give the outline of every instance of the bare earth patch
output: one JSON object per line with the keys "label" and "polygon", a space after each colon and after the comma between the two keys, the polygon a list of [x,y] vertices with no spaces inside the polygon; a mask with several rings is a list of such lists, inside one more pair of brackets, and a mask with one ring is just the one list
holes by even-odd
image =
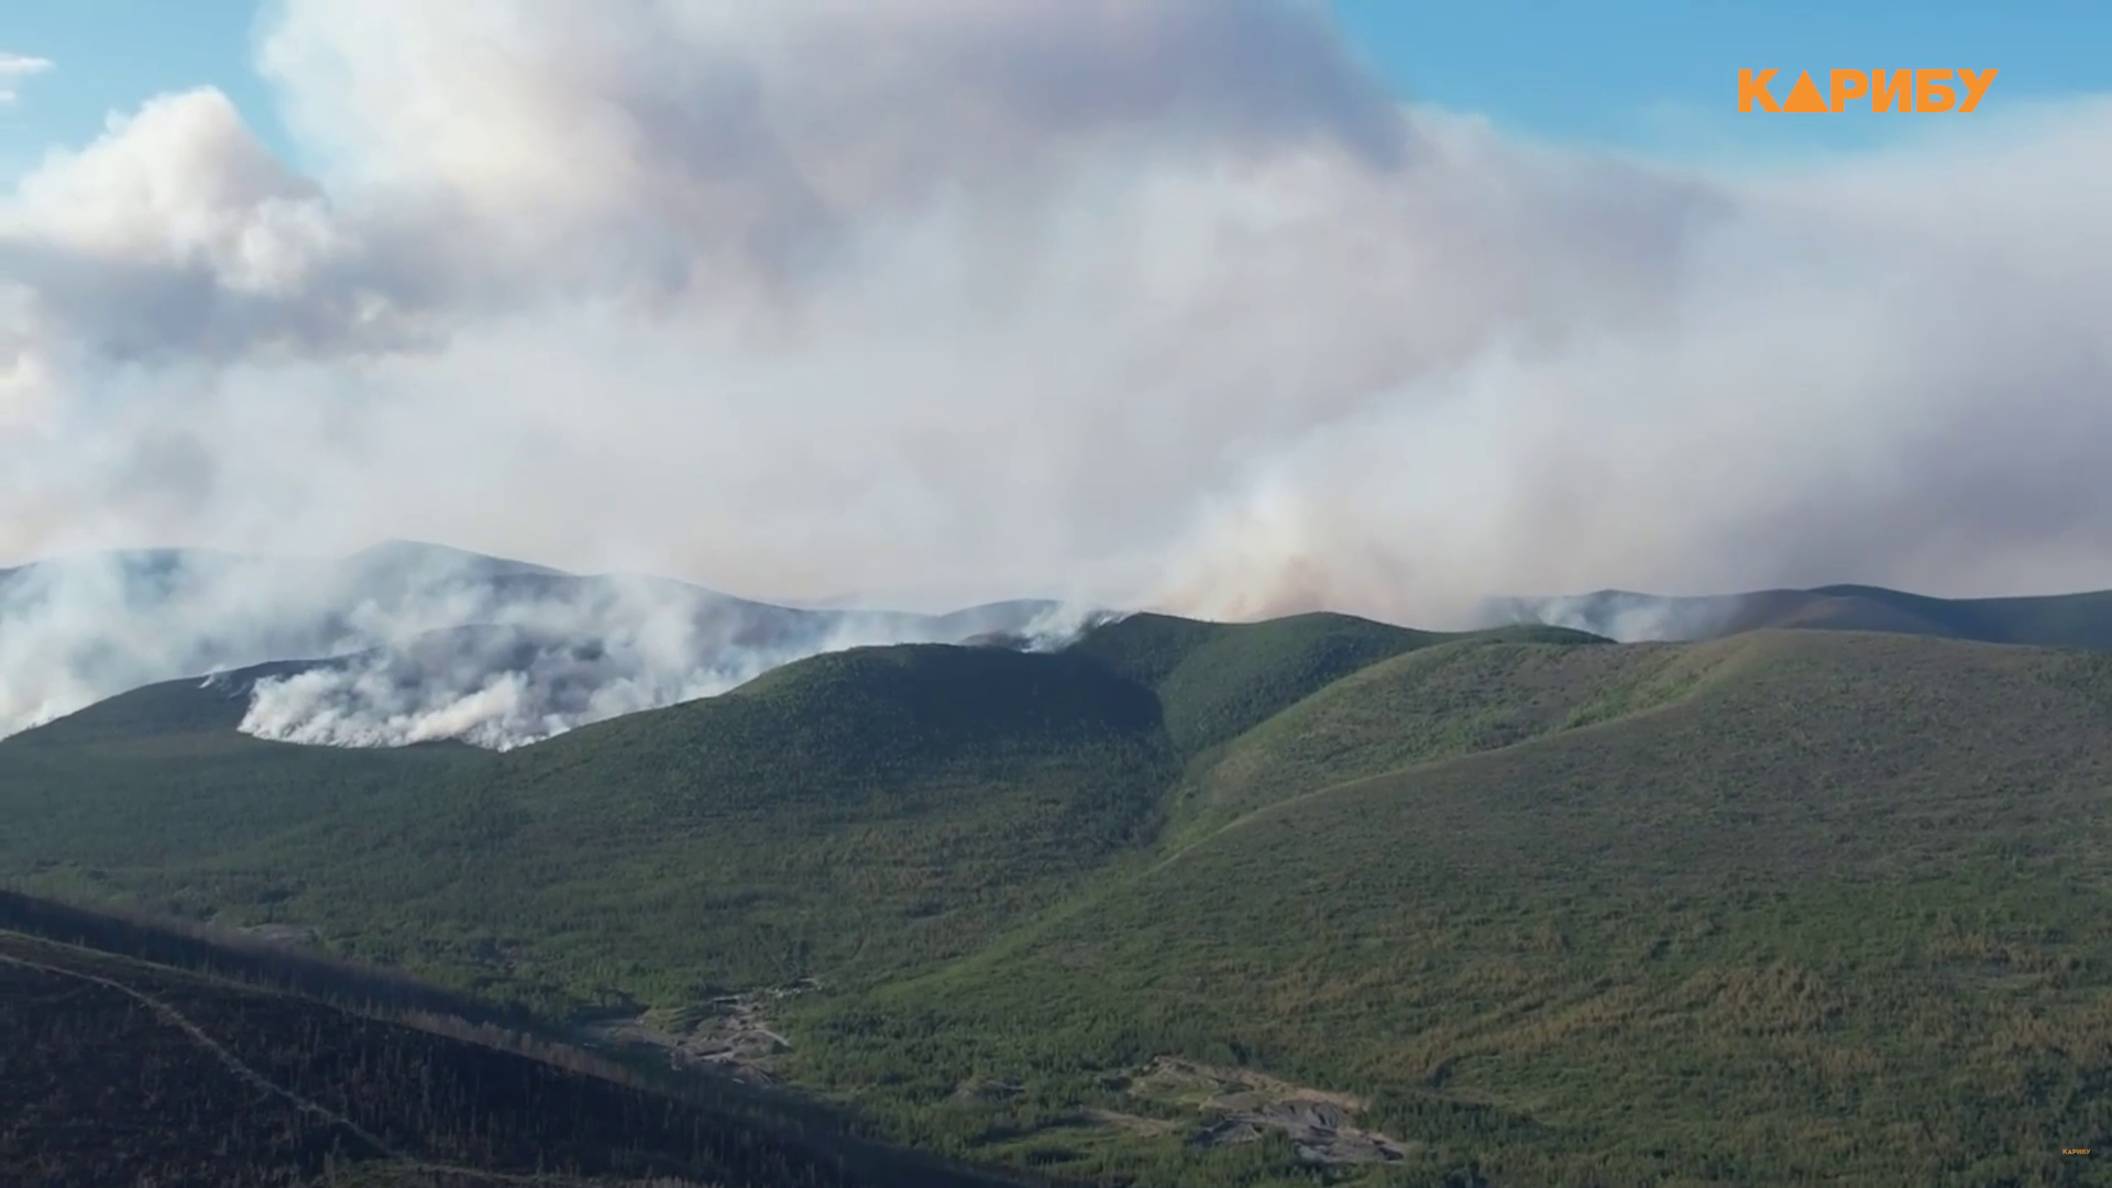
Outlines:
{"label": "bare earth patch", "polygon": [[817,989],[821,983],[811,978],[788,985],[711,999],[697,1007],[671,1012],[647,1012],[636,1017],[594,1024],[588,1030],[599,1040],[619,1047],[650,1048],[667,1052],[671,1067],[707,1069],[722,1072],[748,1082],[766,1084],[774,1079],[771,1069],[776,1057],[792,1048],[791,1041],[768,1026],[768,1010],[782,999]]}
{"label": "bare earth patch", "polygon": [[1288,1135],[1302,1160],[1315,1163],[1395,1162],[1407,1158],[1407,1144],[1351,1123],[1367,1104],[1357,1096],[1296,1085],[1252,1070],[1208,1065],[1171,1057],[1160,1057],[1132,1078],[1127,1090],[1134,1095],[1155,1101],[1193,1106],[1205,1119],[1188,1141],[1202,1148],[1256,1141],[1273,1131]]}
{"label": "bare earth patch", "polygon": [[321,938],[319,929],[309,925],[285,923],[267,923],[242,927],[239,931],[257,940],[268,944],[291,948],[316,947]]}

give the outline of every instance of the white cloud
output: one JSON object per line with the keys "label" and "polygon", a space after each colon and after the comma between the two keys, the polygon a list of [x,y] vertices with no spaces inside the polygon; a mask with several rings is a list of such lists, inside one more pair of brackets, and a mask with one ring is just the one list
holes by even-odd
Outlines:
{"label": "white cloud", "polygon": [[32,308],[15,316],[48,342],[74,340],[97,356],[123,360],[228,359],[290,344],[305,347],[363,342],[386,298],[362,286],[362,247],[316,186],[285,168],[256,140],[225,96],[210,88],[156,97],[131,116],[113,117],[102,137],[79,151],[55,153],[21,182],[12,200],[0,207],[0,265]]}
{"label": "white cloud", "polygon": [[45,58],[0,51],[0,77],[14,78],[44,73],[54,68],[55,63]]}
{"label": "white cloud", "polygon": [[654,4],[281,5],[261,50],[313,177],[275,161],[216,92],[162,97],[79,152],[54,158],[0,208],[0,555],[118,542],[207,541],[263,549],[339,547],[410,534],[569,564],[667,571],[757,593],[819,597],[858,589],[941,601],[1046,592],[1238,614],[1325,605],[1441,624],[1490,591],[1888,582],[1952,593],[2112,584],[2112,497],[2096,447],[2112,437],[2112,233],[2090,197],[2112,188],[2112,107],[2082,99],[2012,120],[1990,111],[1901,149],[1723,174],[1535,143],[1463,114],[1396,104],[1350,61],[1315,5],[1238,2]]}
{"label": "white cloud", "polygon": [[0,51],[0,106],[12,105],[19,97],[19,80],[50,71],[56,64],[44,58]]}

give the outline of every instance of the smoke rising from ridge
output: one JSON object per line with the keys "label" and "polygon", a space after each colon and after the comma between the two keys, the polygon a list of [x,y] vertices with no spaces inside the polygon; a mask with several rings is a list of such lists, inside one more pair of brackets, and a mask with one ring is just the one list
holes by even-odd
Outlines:
{"label": "smoke rising from ridge", "polygon": [[606,718],[722,692],[770,668],[818,652],[871,644],[965,641],[991,632],[1017,636],[1025,647],[1055,647],[1085,626],[1079,612],[1046,602],[979,607],[942,616],[855,610],[808,611],[745,601],[677,582],[621,575],[581,576],[427,546],[400,543],[333,560],[289,560],[177,551],[79,556],[0,575],[0,737],[142,684],[290,659],[325,660],[296,673],[265,675],[251,683],[241,730],[260,737],[302,743],[369,746],[455,739],[502,750]]}
{"label": "smoke rising from ridge", "polygon": [[240,730],[258,737],[312,745],[396,746],[449,739],[500,750],[535,742],[583,725],[725,692],[773,668],[811,655],[853,647],[910,642],[959,642],[966,637],[932,622],[904,617],[857,615],[752,642],[736,642],[724,623],[702,628],[680,614],[582,624],[574,608],[543,607],[557,612],[533,629],[464,628],[430,635],[289,675],[256,680]]}
{"label": "smoke rising from ridge", "polygon": [[406,534],[585,569],[662,572],[793,599],[844,594],[935,607],[1028,593],[1232,617],[1326,606],[1429,626],[1464,625],[1487,593],[1624,587],[1678,591],[1873,582],[1960,595],[2112,585],[2111,399],[2111,103],[2099,98],[1998,109],[1891,149],[1730,172],[1537,143],[1467,115],[1393,100],[1342,49],[1318,5],[1269,2],[808,4],[292,3],[274,9],[259,50],[307,165],[276,161],[217,91],[165,95],[20,181],[0,217],[0,558],[149,542],[333,551]]}
{"label": "smoke rising from ridge", "polygon": [[1740,610],[1749,598],[1766,598],[1768,594],[1674,597],[1606,589],[1588,594],[1531,597],[1515,596],[1489,599],[1483,606],[1478,621],[1491,627],[1532,624],[1562,627],[1598,635],[1620,642],[1697,640],[1736,629]]}

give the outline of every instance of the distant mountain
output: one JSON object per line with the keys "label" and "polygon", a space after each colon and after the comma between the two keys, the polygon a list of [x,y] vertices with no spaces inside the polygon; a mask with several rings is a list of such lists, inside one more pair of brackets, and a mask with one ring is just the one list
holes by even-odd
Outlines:
{"label": "distant mountain", "polygon": [[358,664],[335,665],[296,685],[272,683],[249,728],[264,736],[319,743],[392,744],[452,737],[503,748],[588,722],[718,692],[788,659],[855,644],[956,640],[992,632],[1031,637],[1054,604],[1021,600],[933,616],[874,610],[804,610],[751,601],[677,581],[627,575],[584,575],[432,545],[397,541],[337,559],[262,558],[193,550],[147,550],[68,557],[0,572],[0,737],[142,684],[277,661],[358,656]]}
{"label": "distant mountain", "polygon": [[1615,590],[1572,596],[1495,599],[1486,606],[1483,620],[1494,623],[1542,623],[1571,627],[1625,641],[1706,639],[1770,627],[1884,631],[1988,642],[2112,651],[2112,591],[2040,596],[1948,600],[1871,586],[1837,585],[1804,590],[1778,589],[1714,596],[1666,596]]}

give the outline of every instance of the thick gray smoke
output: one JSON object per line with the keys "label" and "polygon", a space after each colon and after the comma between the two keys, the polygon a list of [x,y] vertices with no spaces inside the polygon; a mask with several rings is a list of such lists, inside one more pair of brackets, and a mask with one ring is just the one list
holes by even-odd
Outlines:
{"label": "thick gray smoke", "polygon": [[146,683],[277,658],[323,656],[359,647],[366,638],[356,620],[370,617],[359,602],[348,598],[341,576],[320,562],[274,562],[207,552],[158,551],[86,555],[46,562],[0,573],[0,736],[32,726],[118,692]]}
{"label": "thick gray smoke", "polygon": [[338,658],[300,672],[257,680],[242,730],[268,739],[334,745],[397,745],[451,738],[498,749],[531,742],[589,722],[721,692],[772,667],[817,652],[865,644],[917,641],[957,642],[996,632],[1018,637],[1027,646],[1054,646],[1083,625],[1077,613],[1050,603],[1010,603],[943,615],[787,608],[741,600],[677,582],[626,576],[579,576],[427,546],[392,544],[341,560],[291,561],[181,552],[99,555],[46,563],[0,575],[0,736],[17,731],[143,683],[291,658]]}
{"label": "thick gray smoke", "polygon": [[1539,624],[1569,628],[1624,642],[1651,641],[1680,641],[1704,639],[1737,627],[1741,612],[1750,611],[1753,599],[1767,599],[1771,594],[1670,597],[1614,589],[1576,595],[1493,598],[1485,602],[1476,622],[1482,626]]}
{"label": "thick gray smoke", "polygon": [[1076,633],[1055,625],[1066,616],[1052,608],[1033,612],[1022,604],[1009,613],[959,618],[858,614],[826,615],[788,630],[774,627],[757,635],[751,611],[720,612],[699,618],[668,605],[648,609],[644,618],[582,621],[575,611],[530,615],[536,626],[461,629],[437,633],[288,676],[265,677],[254,684],[242,731],[261,737],[297,743],[349,746],[393,746],[448,739],[499,750],[534,742],[588,723],[725,692],[776,666],[814,654],[865,645],[910,642],[962,642],[988,633],[1016,638],[1028,646],[1056,647]]}
{"label": "thick gray smoke", "polygon": [[1997,89],[1973,116],[1905,122],[1887,148],[1711,167],[1538,142],[1470,115],[1397,100],[1360,69],[1317,0],[898,0],[590,5],[557,0],[284,0],[268,10],[257,52],[300,155],[281,160],[217,90],[160,95],[0,191],[0,559],[172,542],[250,552],[339,551],[407,535],[587,570],[661,573],[784,598],[932,608],[1044,592],[1086,603],[1241,616],[1326,606],[1427,626],[1462,626],[1489,592],[1631,588],[1678,592],[1868,582],[1961,596],[2112,585],[2112,337],[2111,102],[2090,95],[2028,104]]}

